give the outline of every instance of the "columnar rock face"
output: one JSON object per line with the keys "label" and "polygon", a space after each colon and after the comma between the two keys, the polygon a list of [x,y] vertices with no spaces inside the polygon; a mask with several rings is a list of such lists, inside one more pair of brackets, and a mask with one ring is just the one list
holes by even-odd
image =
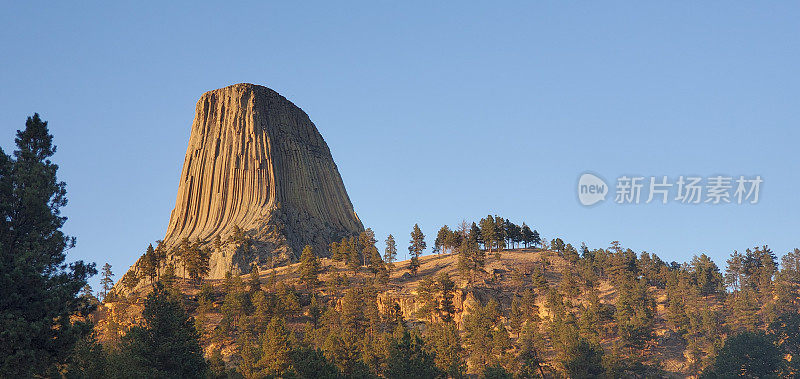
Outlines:
{"label": "columnar rock face", "polygon": [[328,146],[306,113],[278,93],[266,87],[250,84],[238,84],[204,93],[198,102],[178,189],[175,208],[172,212],[164,242],[168,249],[177,246],[182,239],[198,240],[210,246],[217,235],[223,242],[229,240],[236,225],[247,234],[247,243],[225,244],[214,247],[211,260],[211,278],[222,277],[227,270],[247,271],[250,263],[276,264],[297,258],[305,244],[313,245],[315,254],[325,256],[329,242],[363,231],[363,226],[354,210]]}

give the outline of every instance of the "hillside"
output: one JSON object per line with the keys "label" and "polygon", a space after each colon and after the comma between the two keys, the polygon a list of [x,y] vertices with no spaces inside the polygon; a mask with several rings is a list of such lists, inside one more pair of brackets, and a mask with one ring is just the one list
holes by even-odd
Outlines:
{"label": "hillside", "polygon": [[[379,314],[389,314],[396,303],[408,324],[424,329],[426,322],[439,322],[436,316],[424,316],[420,314],[427,301],[419,294],[425,280],[447,272],[457,285],[453,299],[455,310],[452,318],[463,335],[465,317],[492,299],[498,302],[502,320],[512,340],[519,338],[520,330],[514,327],[515,297],[519,298],[529,288],[535,295],[535,307],[538,311],[539,328],[545,345],[543,366],[554,375],[560,371],[555,343],[548,331],[554,317],[553,305],[548,304],[548,297],[557,292],[568,297],[567,311],[578,317],[593,305],[589,293],[596,293],[601,324],[596,326],[602,348],[608,352],[619,350],[620,343],[613,316],[618,299],[617,291],[609,278],[599,280],[593,287],[596,291],[589,291],[585,284],[575,278],[578,267],[554,251],[535,249],[504,250],[498,257],[488,253],[484,271],[471,284],[459,269],[457,254],[426,255],[420,258],[421,264],[417,276],[408,274],[409,261],[396,262],[387,283],[374,285],[373,298]],[[360,287],[373,288],[371,274],[362,267],[356,275],[343,263],[324,257],[321,262],[320,285],[310,292],[299,280],[298,263],[273,269],[260,267],[259,281],[267,293],[292,293],[300,307],[287,314],[287,323],[299,336],[307,332],[305,325],[315,322],[310,314],[312,292],[327,306],[341,310],[343,294],[350,288]],[[221,334],[227,290],[236,279],[206,279],[202,286],[182,280],[176,280],[176,289],[183,293],[186,307],[202,325],[202,344],[208,356],[218,349],[232,368],[238,359],[239,338],[233,329]],[[653,328],[654,338],[646,343],[640,357],[651,374],[669,377],[683,377],[691,374],[692,366],[685,341],[667,326],[668,297],[666,289],[650,285],[648,290],[656,302]],[[139,320],[148,286],[141,286],[136,292],[103,303],[96,313],[97,328],[103,341],[114,341],[126,328]],[[240,276],[245,288],[253,281],[250,274]],[[538,284],[531,278],[541,272],[546,284]],[[719,306],[714,298],[706,298],[708,306]],[[479,373],[482,369],[471,364],[468,372]],[[570,276],[568,285],[574,288],[565,288],[564,275]],[[204,296],[210,299],[210,304],[201,304]],[[519,347],[513,347],[509,350],[513,354]]]}

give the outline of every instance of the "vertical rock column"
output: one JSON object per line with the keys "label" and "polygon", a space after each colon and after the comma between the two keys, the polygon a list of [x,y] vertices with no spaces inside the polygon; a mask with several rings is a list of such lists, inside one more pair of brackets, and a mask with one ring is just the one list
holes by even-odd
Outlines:
{"label": "vertical rock column", "polygon": [[[175,208],[172,212],[164,242],[167,247],[174,247],[184,238],[209,242],[218,234],[225,240],[236,224],[254,238],[256,248],[249,260],[263,258],[279,248],[288,253],[286,259],[298,255],[304,245],[311,244],[318,255],[325,255],[327,245],[338,238],[360,232],[363,227],[353,208],[328,146],[305,112],[271,89],[251,84],[238,84],[204,93],[197,103],[195,116],[179,184]],[[237,264],[235,259],[226,266]]]}

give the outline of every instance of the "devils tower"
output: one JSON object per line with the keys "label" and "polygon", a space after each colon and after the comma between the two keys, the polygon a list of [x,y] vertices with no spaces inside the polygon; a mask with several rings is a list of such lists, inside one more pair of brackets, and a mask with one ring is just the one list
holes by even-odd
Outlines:
{"label": "devils tower", "polygon": [[[210,278],[220,278],[229,270],[247,272],[251,263],[278,264],[297,259],[304,245],[311,245],[317,255],[326,256],[329,242],[363,231],[363,226],[354,210],[328,146],[315,126],[304,111],[276,92],[266,87],[250,84],[238,84],[204,93],[197,103],[186,155],[179,182],[176,203],[171,215],[163,245],[172,250],[185,238],[202,243],[212,248]],[[220,245],[219,241],[230,241],[236,228],[244,232],[246,243]]]}

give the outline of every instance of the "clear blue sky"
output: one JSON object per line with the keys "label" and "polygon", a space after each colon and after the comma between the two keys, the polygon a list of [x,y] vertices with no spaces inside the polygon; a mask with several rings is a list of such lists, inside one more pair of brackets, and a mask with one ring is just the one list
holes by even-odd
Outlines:
{"label": "clear blue sky", "polygon": [[[798,5],[787,2],[574,2],[567,5],[545,2],[460,4],[395,2],[277,4],[205,5],[194,2],[145,3],[3,2],[0,18],[0,147],[11,149],[14,133],[34,111],[49,121],[59,149],[55,159],[61,166],[60,177],[68,183],[67,231],[79,239],[68,258],[111,263],[118,278],[152,241],[163,237],[175,197],[196,101],[203,92],[239,82],[258,83],[275,89],[307,112],[329,144],[357,213],[382,239],[391,232],[400,240],[402,259],[412,224],[419,222],[430,244],[439,226],[496,214],[534,226],[546,237],[605,248],[613,239],[634,250],[657,253],[666,260],[684,261],[704,251],[721,264],[732,251],[768,243],[779,255],[799,246],[800,160],[796,156],[800,116],[800,33]],[[758,205],[618,205],[607,202],[587,209],[577,202],[575,186],[578,176],[587,169],[612,179],[624,174],[657,175],[761,175],[765,180]]]}

